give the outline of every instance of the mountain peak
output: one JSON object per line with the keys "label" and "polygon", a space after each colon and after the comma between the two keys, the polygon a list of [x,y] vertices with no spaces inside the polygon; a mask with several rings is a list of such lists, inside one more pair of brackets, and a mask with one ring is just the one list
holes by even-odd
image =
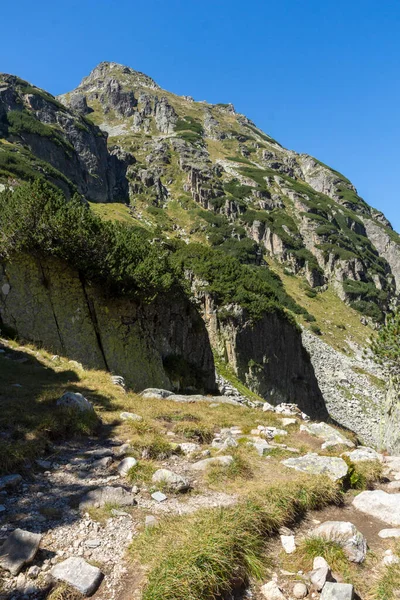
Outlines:
{"label": "mountain peak", "polygon": [[94,68],[87,77],[84,78],[78,88],[85,88],[89,85],[100,79],[116,79],[123,85],[135,84],[152,89],[161,89],[159,85],[150,77],[143,73],[135,70],[127,66],[114,62],[103,61]]}

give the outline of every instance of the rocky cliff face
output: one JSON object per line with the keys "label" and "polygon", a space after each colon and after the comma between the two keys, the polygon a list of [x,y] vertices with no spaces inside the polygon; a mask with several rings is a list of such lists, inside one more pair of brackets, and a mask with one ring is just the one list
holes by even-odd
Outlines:
{"label": "rocky cliff face", "polygon": [[[201,318],[185,296],[177,292],[166,299],[161,297],[149,305],[141,305],[125,299],[105,298],[99,289],[85,283],[79,275],[63,263],[54,260],[34,259],[27,256],[14,256],[10,262],[2,265],[0,277],[0,310],[1,326],[14,331],[19,337],[33,342],[55,353],[67,356],[90,368],[104,369],[123,376],[129,386],[138,391],[147,387],[178,388],[202,388],[208,391],[216,390],[213,357],[206,330]],[[180,378],[167,366],[177,360],[183,361],[187,369]]]}
{"label": "rocky cliff face", "polygon": [[326,418],[328,414],[309,355],[302,344],[301,333],[292,324],[275,312],[267,313],[258,323],[252,323],[244,311],[239,307],[231,307],[231,316],[223,319],[219,317],[212,297],[208,293],[201,296],[203,315],[212,344],[217,354],[230,364],[238,378],[246,383],[248,387],[273,404],[284,402],[296,403],[307,414],[317,418]]}
{"label": "rocky cliff face", "polygon": [[28,176],[32,173],[43,174],[51,181],[61,188],[68,196],[76,190],[88,199],[96,202],[123,201],[128,199],[128,183],[126,177],[127,167],[134,162],[133,157],[120,149],[110,152],[107,147],[107,135],[82,115],[89,113],[84,96],[77,97],[69,110],[49,94],[16,77],[8,75],[0,75],[0,168],[3,175],[11,179],[15,176]]}

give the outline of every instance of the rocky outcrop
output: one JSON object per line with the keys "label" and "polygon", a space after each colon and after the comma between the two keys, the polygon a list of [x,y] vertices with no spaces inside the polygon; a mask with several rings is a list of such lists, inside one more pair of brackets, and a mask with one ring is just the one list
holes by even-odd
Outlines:
{"label": "rocky outcrop", "polygon": [[236,306],[225,307],[232,315],[220,319],[210,294],[204,294],[202,298],[204,319],[209,333],[211,343],[217,353],[227,361],[238,377],[251,389],[273,404],[284,402],[297,403],[301,410],[313,417],[327,417],[327,410],[308,354],[303,347],[299,330],[282,315],[277,312],[266,313],[258,322],[253,322],[247,317],[245,312]]}
{"label": "rocky outcrop", "polygon": [[364,222],[367,234],[369,238],[379,253],[389,264],[396,283],[396,289],[400,291],[400,246],[397,240],[398,236],[396,233],[392,232],[391,227],[386,226],[386,228],[380,224],[380,225],[371,219],[365,218]]}
{"label": "rocky outcrop", "polygon": [[0,121],[5,123],[3,136],[15,146],[16,153],[21,144],[29,149],[33,156],[53,166],[53,180],[68,196],[75,189],[87,199],[96,202],[126,201],[128,197],[128,189],[126,181],[126,171],[133,158],[125,151],[124,156],[110,155],[107,149],[107,137],[99,128],[83,117],[83,113],[88,112],[83,95],[75,96],[75,110],[71,111],[64,107],[52,96],[11,75],[0,75]]}
{"label": "rocky outcrop", "polygon": [[63,263],[47,259],[35,259],[25,256],[14,256],[12,260],[2,266],[0,278],[0,327],[13,330],[20,338],[31,341],[52,351],[78,361],[90,368],[105,369],[123,376],[130,387],[137,391],[153,386],[173,389],[173,383],[164,365],[169,357],[178,358],[186,364],[190,374],[180,380],[180,386],[216,390],[214,364],[207,333],[201,318],[189,301],[179,292],[170,293],[168,298],[159,297],[150,304],[141,304],[125,298],[106,298],[99,289],[86,283],[78,274]]}

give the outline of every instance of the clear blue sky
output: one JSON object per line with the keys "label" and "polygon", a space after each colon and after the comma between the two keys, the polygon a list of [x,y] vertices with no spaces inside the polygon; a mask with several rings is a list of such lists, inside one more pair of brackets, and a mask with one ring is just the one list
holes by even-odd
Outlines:
{"label": "clear blue sky", "polygon": [[311,154],[348,176],[368,202],[386,213],[396,229],[400,230],[399,182],[400,136],[400,2],[396,0],[238,0],[80,0],[2,2],[1,27],[0,71],[14,73],[55,94],[71,90],[96,64],[104,60],[120,62],[151,75],[162,87],[179,94],[187,94],[213,102],[233,102],[237,110],[244,113],[286,147]]}

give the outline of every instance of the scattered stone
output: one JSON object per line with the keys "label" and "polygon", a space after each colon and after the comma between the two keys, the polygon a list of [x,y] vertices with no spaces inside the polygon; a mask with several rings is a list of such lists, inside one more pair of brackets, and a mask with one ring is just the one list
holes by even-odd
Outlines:
{"label": "scattered stone", "polygon": [[162,502],[166,500],[167,500],[167,496],[161,492],[157,491],[150,495],[156,501],[161,503]]}
{"label": "scattered stone", "polygon": [[103,469],[109,467],[112,462],[112,458],[110,457],[104,457],[93,462],[92,465],[94,469]]}
{"label": "scattered stone", "polygon": [[158,520],[152,515],[147,515],[145,518],[145,526],[146,528],[150,528],[155,526],[158,524]]}
{"label": "scattered stone", "polygon": [[153,474],[152,479],[152,483],[163,484],[170,490],[176,492],[182,492],[187,491],[190,487],[189,482],[179,475],[167,469],[159,469]]}
{"label": "scattered stone", "polygon": [[292,554],[296,549],[295,539],[294,535],[281,535],[280,537],[281,543],[283,548],[287,554]]}
{"label": "scattered stone", "polygon": [[347,474],[348,466],[343,459],[337,457],[321,456],[315,453],[309,453],[300,457],[286,459],[281,463],[288,467],[300,471],[316,475],[326,475],[336,482]]}
{"label": "scattered stone", "polygon": [[121,387],[124,389],[126,388],[125,380],[123,376],[113,375],[115,376],[111,376],[111,380],[114,385]]}
{"label": "scattered stone", "polygon": [[310,580],[313,586],[317,591],[321,591],[327,581],[331,581],[332,577],[330,569],[328,565],[324,566],[317,568],[314,567],[314,570],[309,574]]}
{"label": "scattered stone", "polygon": [[224,466],[229,466],[233,461],[233,457],[229,455],[224,455],[226,456],[221,456],[209,458],[199,461],[191,465],[191,469],[198,471],[205,471],[209,466],[214,464]]}
{"label": "scattered stone", "polygon": [[269,403],[267,402],[266,401],[263,405],[262,410],[265,412],[270,411],[274,412],[275,411],[275,407]]}
{"label": "scattered stone", "polygon": [[308,592],[308,590],[307,586],[303,583],[299,582],[294,585],[292,592],[293,596],[298,599],[301,599],[307,596]]}
{"label": "scattered stone", "polygon": [[121,458],[125,456],[127,452],[129,452],[131,447],[129,443],[124,443],[126,444],[123,444],[114,451],[114,457],[117,458]]}
{"label": "scattered stone", "polygon": [[51,464],[53,464],[49,461],[37,459],[35,462],[39,467],[45,470],[47,470],[51,468]]}
{"label": "scattered stone", "polygon": [[392,528],[394,529],[384,529],[382,530],[378,533],[379,537],[384,538],[395,538],[400,537],[400,529]]}
{"label": "scattered stone", "polygon": [[326,582],[322,591],[320,599],[323,600],[353,600],[354,589],[351,584],[340,583]]}
{"label": "scattered stone", "polygon": [[101,544],[101,539],[95,538],[94,539],[90,539],[86,540],[85,545],[87,547],[93,549],[99,547]]}
{"label": "scattered stone", "polygon": [[147,388],[141,392],[140,396],[144,398],[152,398],[165,399],[172,395],[174,393],[168,390],[156,388]]}
{"label": "scattered stone", "polygon": [[120,475],[124,476],[128,474],[129,470],[137,465],[137,461],[135,458],[131,457],[127,457],[120,462],[117,468],[117,469],[120,474]]}
{"label": "scattered stone", "polygon": [[87,450],[85,454],[92,458],[98,459],[106,457],[112,457],[113,453],[112,449],[108,448],[104,447],[106,448],[96,448],[91,450]]}
{"label": "scattered stone", "polygon": [[254,440],[256,441],[249,442],[249,445],[253,446],[256,451],[261,457],[267,455],[272,448],[270,444],[264,440]]}
{"label": "scattered stone", "polygon": [[193,453],[201,450],[201,446],[199,444],[188,442],[184,442],[186,443],[181,443],[179,446],[181,450],[185,455],[189,455],[193,454]]}
{"label": "scattered stone", "polygon": [[27,573],[28,577],[32,579],[36,579],[40,573],[40,567],[36,565],[34,565],[29,568]]}
{"label": "scattered stone", "polygon": [[385,551],[385,554],[383,559],[382,562],[385,566],[389,566],[395,564],[399,564],[400,562],[400,558],[396,555],[395,555],[391,549]]}
{"label": "scattered stone", "polygon": [[22,481],[22,479],[21,475],[17,474],[13,474],[11,475],[7,475],[0,478],[0,491],[6,488],[10,488],[15,487]]}
{"label": "scattered stone", "polygon": [[65,392],[57,401],[57,406],[61,406],[78,410],[83,412],[90,411],[94,412],[93,406],[81,393]]}
{"label": "scattered stone", "polygon": [[24,565],[32,561],[36,554],[41,540],[42,535],[19,529],[15,529],[8,537],[0,548],[0,566],[4,569],[9,571],[14,576],[18,575]]}
{"label": "scattered stone", "polygon": [[128,412],[123,412],[121,413],[120,414],[120,419],[125,420],[142,421],[143,419],[143,417],[134,413]]}
{"label": "scattered stone", "polygon": [[344,552],[350,561],[357,563],[362,563],[365,559],[367,551],[367,543],[366,539],[362,533],[358,531],[356,527],[351,522],[345,521],[328,521],[323,523],[309,533],[310,537],[317,537],[336,542],[342,547]]}
{"label": "scattered stone", "polygon": [[79,504],[79,508],[81,511],[91,507],[101,507],[108,503],[123,506],[131,506],[137,504],[133,494],[129,492],[122,487],[104,486],[92,490],[84,495]]}
{"label": "scattered stone", "polygon": [[282,424],[284,427],[292,425],[295,425],[297,422],[298,421],[294,418],[282,418],[281,420]]}
{"label": "scattered stone", "polygon": [[372,491],[365,491],[356,496],[353,501],[353,506],[357,509],[364,513],[379,519],[393,526],[400,526],[400,493],[394,494],[390,494],[381,490],[376,490]]}
{"label": "scattered stone", "polygon": [[94,593],[98,587],[101,581],[103,576],[100,569],[89,564],[82,558],[77,557],[71,557],[51,568],[51,574],[55,579],[60,580],[70,585],[82,593],[83,595],[88,596]]}
{"label": "scattered stone", "polygon": [[373,448],[365,447],[359,447],[354,450],[343,454],[346,456],[354,463],[366,461],[370,461],[374,460],[381,461],[383,460],[382,454],[377,453]]}
{"label": "scattered stone", "polygon": [[345,445],[351,448],[354,448],[354,443],[353,443],[335,429],[326,423],[321,422],[319,423],[310,423],[306,425],[301,425],[300,430],[325,440],[321,447],[323,449],[334,446],[339,445]]}
{"label": "scattered stone", "polygon": [[324,557],[318,556],[319,557],[315,557],[313,561],[313,569],[325,568],[329,568],[329,565],[325,559]]}
{"label": "scattered stone", "polygon": [[278,585],[275,581],[271,581],[261,587],[261,593],[263,597],[267,600],[286,600],[281,590]]}

